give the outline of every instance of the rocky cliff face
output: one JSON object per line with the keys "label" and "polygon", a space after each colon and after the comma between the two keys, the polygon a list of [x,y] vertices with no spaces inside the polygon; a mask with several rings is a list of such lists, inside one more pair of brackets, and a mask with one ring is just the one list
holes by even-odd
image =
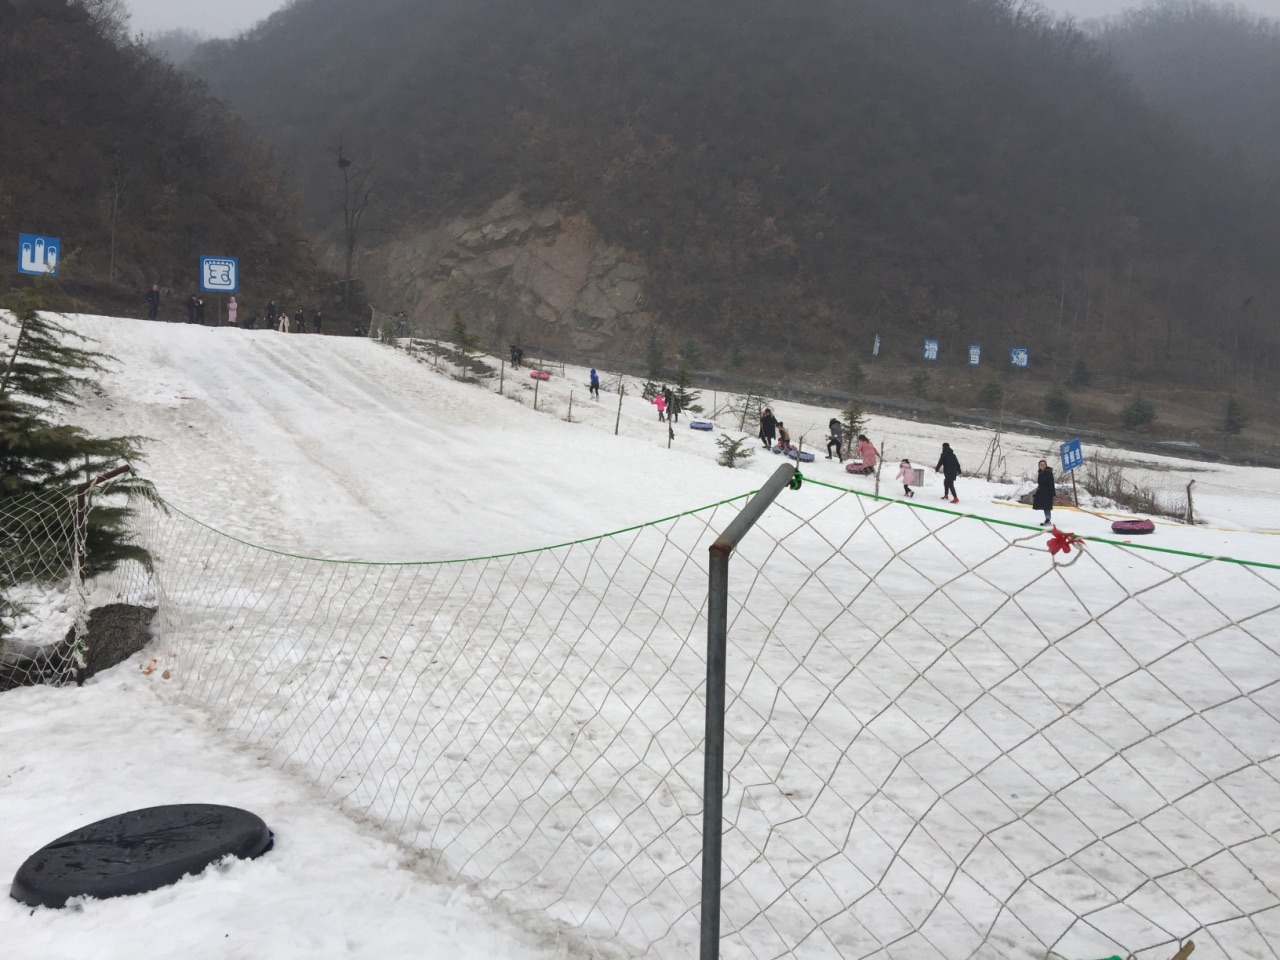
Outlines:
{"label": "rocky cliff face", "polygon": [[383,311],[405,310],[420,324],[446,330],[452,323],[455,309],[472,330],[499,343],[514,338],[588,351],[606,347],[611,354],[634,352],[655,319],[646,308],[647,267],[622,248],[606,244],[583,215],[566,215],[554,208],[530,209],[513,193],[492,204],[481,216],[413,230],[366,252],[360,267],[370,299]]}

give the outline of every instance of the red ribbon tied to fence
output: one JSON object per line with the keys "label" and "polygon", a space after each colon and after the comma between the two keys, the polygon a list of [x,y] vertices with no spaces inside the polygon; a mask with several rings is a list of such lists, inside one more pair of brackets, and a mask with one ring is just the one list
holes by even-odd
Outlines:
{"label": "red ribbon tied to fence", "polygon": [[1055,526],[1051,528],[1051,535],[1048,546],[1051,555],[1055,555],[1060,551],[1065,554],[1070,553],[1073,545],[1078,545],[1083,549],[1083,540],[1077,535],[1060,531]]}

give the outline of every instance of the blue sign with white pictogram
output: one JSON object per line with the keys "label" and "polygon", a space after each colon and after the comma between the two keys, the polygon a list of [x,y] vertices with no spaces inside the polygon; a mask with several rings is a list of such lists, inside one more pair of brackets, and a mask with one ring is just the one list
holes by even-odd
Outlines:
{"label": "blue sign with white pictogram", "polygon": [[1065,474],[1083,465],[1083,458],[1080,439],[1074,439],[1060,445],[1060,452],[1062,467],[1061,473]]}
{"label": "blue sign with white pictogram", "polygon": [[938,359],[939,347],[939,341],[936,339],[926,339],[924,342],[924,360],[929,361],[935,361]]}
{"label": "blue sign with white pictogram", "polygon": [[1010,355],[1012,365],[1022,368],[1028,367],[1029,361],[1029,348],[1011,348]]}
{"label": "blue sign with white pictogram", "polygon": [[56,275],[61,245],[59,238],[47,236],[19,233],[19,248],[18,269],[20,273],[34,275]]}
{"label": "blue sign with white pictogram", "polygon": [[201,282],[201,290],[205,292],[238,293],[238,258],[220,257],[202,257],[200,262]]}
{"label": "blue sign with white pictogram", "polygon": [[981,353],[981,346],[977,344],[970,344],[968,350],[968,361],[969,365],[979,365]]}

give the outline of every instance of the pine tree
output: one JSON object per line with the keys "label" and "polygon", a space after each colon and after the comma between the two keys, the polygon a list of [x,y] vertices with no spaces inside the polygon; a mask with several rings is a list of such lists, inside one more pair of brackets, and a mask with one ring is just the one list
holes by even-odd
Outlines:
{"label": "pine tree", "polygon": [[[66,557],[52,557],[72,541],[73,512],[68,505],[76,486],[138,456],[139,437],[96,438],[80,428],[55,421],[56,411],[75,405],[77,391],[92,382],[91,375],[103,371],[110,357],[83,346],[89,340],[41,311],[41,297],[29,291],[0,301],[0,324],[5,343],[0,349],[0,499],[25,498],[40,515],[35,521],[30,513],[17,517],[0,510],[0,541],[11,558],[21,553],[26,560],[0,565],[0,594],[18,580],[34,579],[40,571],[66,569]],[[84,574],[90,577],[109,570],[128,558],[150,565],[148,553],[133,543],[123,525],[130,511],[128,503],[98,503],[87,515]],[[155,497],[150,484],[131,476],[111,486],[114,493]]]}
{"label": "pine tree", "polygon": [[721,451],[716,461],[721,465],[730,468],[735,468],[739,462],[748,458],[754,454],[754,445],[747,447],[743,446],[751,439],[747,437],[733,438],[723,433],[716,442]]}
{"label": "pine tree", "polygon": [[850,455],[858,436],[865,433],[867,420],[864,408],[856,400],[852,400],[842,412],[842,420],[844,428],[844,449],[841,454]]}
{"label": "pine tree", "polygon": [[1228,398],[1224,413],[1223,426],[1224,432],[1231,436],[1238,436],[1250,422],[1251,418],[1243,404],[1233,395]]}
{"label": "pine tree", "polygon": [[679,367],[673,376],[672,383],[674,395],[680,410],[692,413],[702,413],[702,408],[696,405],[701,396],[700,392],[690,389],[692,381],[692,375],[683,358]]}
{"label": "pine tree", "polygon": [[452,337],[461,356],[462,378],[465,379],[472,372],[472,355],[478,348],[478,338],[469,329],[459,312],[455,309],[453,316]]}

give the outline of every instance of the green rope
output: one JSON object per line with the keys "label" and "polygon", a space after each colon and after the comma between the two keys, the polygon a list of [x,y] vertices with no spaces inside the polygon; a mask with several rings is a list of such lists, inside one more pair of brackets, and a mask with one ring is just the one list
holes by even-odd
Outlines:
{"label": "green rope", "polygon": [[[972,513],[965,513],[938,506],[903,501],[896,497],[874,494],[821,481],[809,479],[810,484],[862,498],[900,505],[914,510],[934,512],[953,517],[978,520],[985,524],[1041,533],[1047,532],[1044,527],[980,516]],[[1081,536],[1080,540],[1124,549],[1139,550],[1191,559],[1222,562],[1268,570],[1280,570],[1280,564],[1246,560],[1225,556],[1218,556],[1144,544],[1129,543],[1098,536]]]}
{"label": "green rope", "polygon": [[794,491],[796,491],[800,489],[805,478],[797,466],[789,483],[789,488]]}
{"label": "green rope", "polygon": [[322,563],[392,567],[439,566],[510,558],[545,552],[608,539],[628,533],[663,524],[748,499],[759,491],[752,490],[733,497],[672,515],[606,533],[551,545],[490,555],[442,560],[412,561],[385,561],[347,560],[308,556],[270,548],[241,539],[207,524],[161,497],[157,496],[157,504],[178,514],[200,527],[238,544],[276,556]]}

